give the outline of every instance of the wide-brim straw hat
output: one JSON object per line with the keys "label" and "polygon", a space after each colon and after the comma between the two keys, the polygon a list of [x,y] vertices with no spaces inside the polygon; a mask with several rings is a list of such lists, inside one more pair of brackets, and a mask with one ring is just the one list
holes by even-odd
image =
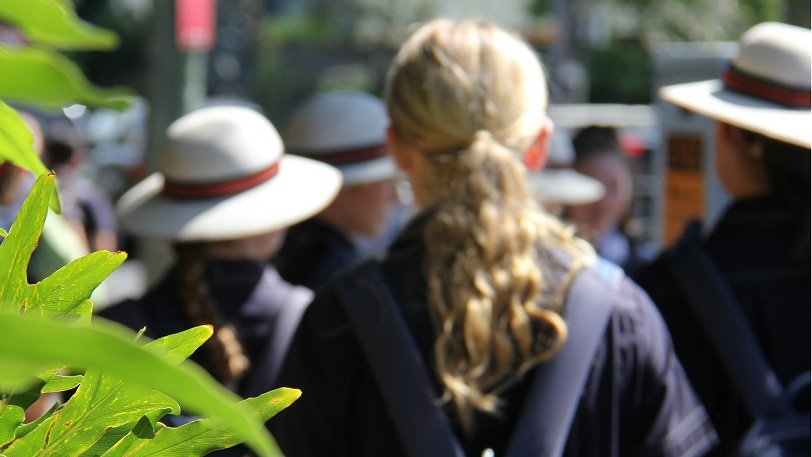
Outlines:
{"label": "wide-brim straw hat", "polygon": [[532,173],[528,177],[528,184],[534,197],[543,203],[568,206],[573,205],[581,205],[596,202],[605,196],[605,188],[601,182],[595,179],[571,169],[563,168],[561,169],[546,169]]}
{"label": "wide-brim straw hat", "polygon": [[117,212],[124,230],[134,235],[185,242],[227,240],[262,234],[288,227],[320,212],[334,199],[341,185],[341,174],[334,167],[309,159],[286,155],[278,132],[264,116],[251,108],[236,106],[217,106],[199,109],[181,117],[170,126],[159,159],[159,170],[136,185],[123,195],[117,203]]}
{"label": "wide-brim straw hat", "polygon": [[812,32],[808,29],[781,23],[770,22],[756,25],[743,34],[739,41],[739,50],[721,79],[667,86],[660,89],[659,94],[665,100],[694,112],[773,139],[807,148],[812,147],[812,112],[810,108],[810,56],[812,52]]}
{"label": "wide-brim straw hat", "polygon": [[342,173],[345,185],[361,184],[389,180],[397,176],[398,170],[388,151],[386,139],[386,129],[390,123],[385,106],[382,100],[370,94],[357,91],[329,91],[315,94],[294,111],[282,132],[282,137],[288,151],[293,154],[314,159],[336,166]]}

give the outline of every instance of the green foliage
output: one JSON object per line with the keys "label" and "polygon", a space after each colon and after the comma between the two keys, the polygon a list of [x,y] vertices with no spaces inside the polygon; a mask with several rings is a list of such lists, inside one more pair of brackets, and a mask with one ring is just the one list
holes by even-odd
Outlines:
{"label": "green foliage", "polygon": [[[149,342],[129,330],[99,318],[92,319],[91,293],[126,259],[126,253],[101,251],[76,259],[36,284],[29,284],[27,274],[30,258],[37,245],[48,212],[49,200],[56,195],[55,175],[46,173],[34,150],[32,135],[17,114],[0,100],[0,161],[9,161],[39,176],[11,227],[0,244],[0,372],[0,457],[62,456],[200,455],[244,442],[262,457],[280,454],[263,423],[299,397],[298,389],[280,389],[243,401],[186,358],[213,334],[210,326],[198,327]],[[77,102],[115,108],[126,107],[120,91],[99,89],[89,84],[73,62],[48,49],[20,45],[12,49],[0,49],[0,98],[54,108]],[[115,36],[78,21],[65,0],[10,0],[0,5],[0,20],[16,25],[30,40],[53,47],[106,49],[116,44]],[[64,404],[59,403],[32,422],[24,423],[26,410],[44,395],[76,390]],[[180,427],[168,427],[160,421],[167,415],[182,413],[204,417]]]}
{"label": "green foliage", "polygon": [[[122,455],[131,456],[160,455],[165,449],[184,450],[180,455],[202,455],[210,451],[246,442],[261,455],[278,455],[278,450],[262,423],[299,397],[299,390],[280,389],[256,398],[243,401],[221,386],[200,367],[184,360],[213,333],[210,326],[198,327],[143,344],[131,331],[97,318],[91,323],[90,293],[127,257],[124,253],[96,252],[70,263],[45,280],[33,285],[27,283],[25,275],[27,260],[36,244],[47,212],[47,198],[55,184],[53,174],[43,174],[38,179],[0,248],[0,275],[6,278],[0,285],[0,359],[0,453],[6,457],[50,455]],[[25,410],[44,392],[60,392],[78,386],[66,404],[57,406],[33,424],[22,424]],[[179,402],[187,412],[211,418],[192,422],[180,427],[167,427],[159,421],[164,415],[180,413]],[[65,376],[58,374],[67,366],[85,369],[84,376]]]}
{"label": "green foliage", "polygon": [[0,98],[10,102],[32,103],[43,109],[54,110],[75,103],[79,103],[91,106],[123,110],[129,106],[128,98],[133,93],[122,89],[105,89],[97,87],[88,82],[77,65],[60,54],[49,50],[30,47],[22,47],[15,49],[0,50],[0,67],[4,68],[0,75]]}
{"label": "green foliage", "polygon": [[[54,110],[73,103],[80,103],[93,106],[123,109],[130,105],[125,99],[133,93],[124,89],[103,89],[90,84],[74,62],[51,49],[108,49],[117,46],[117,37],[110,32],[80,21],[73,11],[71,4],[65,0],[8,0],[0,3],[0,21],[16,26],[24,40],[0,50],[0,99],[10,102],[21,102],[33,104],[44,109]],[[26,40],[32,45],[24,45]]]}
{"label": "green foliage", "polygon": [[0,16],[8,23],[17,27],[30,42],[59,49],[81,49],[110,50],[118,46],[118,38],[114,33],[82,21],[77,17],[70,3],[65,0],[28,0],[22,1],[8,0],[0,4]]}
{"label": "green foliage", "polygon": [[615,42],[603,49],[593,49],[590,53],[588,70],[590,75],[589,102],[594,103],[610,103],[643,104],[651,103],[653,91],[653,71],[650,53],[638,42],[632,41]]}

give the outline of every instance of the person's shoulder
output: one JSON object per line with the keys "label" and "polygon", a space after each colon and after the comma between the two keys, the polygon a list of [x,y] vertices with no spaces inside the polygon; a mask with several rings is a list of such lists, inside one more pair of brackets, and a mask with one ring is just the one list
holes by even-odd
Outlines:
{"label": "person's shoulder", "polygon": [[314,290],[314,297],[304,317],[305,324],[311,336],[321,338],[329,335],[333,337],[340,337],[351,333],[351,326],[347,311],[348,307],[366,306],[371,300],[370,295],[362,292],[368,291],[370,287],[376,287],[377,276],[373,270],[380,266],[372,260],[364,260],[337,270],[324,284]]}
{"label": "person's shoulder", "polygon": [[602,290],[595,290],[594,299],[608,299],[612,302],[611,323],[607,331],[607,337],[613,339],[619,349],[638,353],[663,352],[668,346],[669,335],[662,316],[647,292],[642,288],[616,265],[604,259],[599,259],[596,265],[592,267],[593,274],[612,279],[606,280],[607,286]]}

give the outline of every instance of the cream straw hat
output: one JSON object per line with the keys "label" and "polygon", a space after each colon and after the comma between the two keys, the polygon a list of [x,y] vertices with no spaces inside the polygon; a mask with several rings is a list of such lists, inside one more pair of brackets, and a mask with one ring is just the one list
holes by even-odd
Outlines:
{"label": "cream straw hat", "polygon": [[233,239],[265,233],[287,227],[318,213],[332,201],[341,186],[341,174],[334,167],[309,159],[286,155],[280,138],[274,126],[260,113],[247,107],[231,106],[217,106],[199,109],[183,116],[170,126],[160,156],[159,171],[143,180],[123,195],[116,206],[124,230],[135,235],[180,241],[208,241]]}
{"label": "cream straw hat", "polygon": [[740,39],[740,49],[721,79],[715,80],[667,86],[660,89],[660,96],[665,100],[705,116],[784,142],[807,148],[812,147],[812,112],[810,108],[810,57],[812,53],[812,32],[808,29],[780,23],[769,22],[757,25],[748,30]]}

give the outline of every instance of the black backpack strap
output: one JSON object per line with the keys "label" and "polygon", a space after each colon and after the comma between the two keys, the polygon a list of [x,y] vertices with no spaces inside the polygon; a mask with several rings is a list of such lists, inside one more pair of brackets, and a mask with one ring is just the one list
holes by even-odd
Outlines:
{"label": "black backpack strap", "polygon": [[[242,397],[257,396],[268,391],[270,387],[275,387],[275,381],[300,321],[313,296],[313,292],[307,288],[299,286],[293,286],[281,307],[267,339],[267,343],[258,360],[252,362],[257,364],[250,370],[250,378],[245,381],[241,390]],[[266,299],[267,281],[269,273],[265,272],[244,306],[252,306],[252,304]]]}
{"label": "black backpack strap", "polygon": [[538,367],[520,419],[515,428],[506,456],[511,457],[534,456],[558,456],[562,455],[573,419],[597,349],[604,336],[613,308],[614,293],[623,277],[622,271],[618,266],[599,258],[596,264],[579,272],[574,280],[567,297],[562,316],[567,324],[569,335],[559,354]]}
{"label": "black backpack strap", "polygon": [[[369,363],[408,456],[433,457],[463,456],[463,452],[442,409],[438,407],[436,396],[425,365],[400,313],[377,263],[368,261],[361,264],[354,275],[339,277],[336,283],[341,300]],[[569,294],[563,316],[568,325],[570,336],[561,353],[538,369],[527,404],[532,406],[525,409],[512,437],[507,456],[556,456],[561,454],[596,350],[602,338],[612,310],[612,294],[606,291],[614,289],[622,277],[622,271],[614,264],[601,260],[596,265],[578,274]]]}
{"label": "black backpack strap", "polygon": [[767,359],[732,291],[697,239],[688,237],[682,239],[675,249],[666,255],[666,262],[677,284],[687,300],[704,334],[709,338],[727,373],[733,381],[753,418],[764,417],[778,412],[776,408],[782,408],[782,386]]}
{"label": "black backpack strap", "polygon": [[341,303],[350,321],[374,376],[406,454],[411,457],[463,457],[464,453],[443,411],[438,406],[436,393],[416,344],[412,338],[377,262],[373,260],[363,261],[350,275],[340,275],[335,282]]}

